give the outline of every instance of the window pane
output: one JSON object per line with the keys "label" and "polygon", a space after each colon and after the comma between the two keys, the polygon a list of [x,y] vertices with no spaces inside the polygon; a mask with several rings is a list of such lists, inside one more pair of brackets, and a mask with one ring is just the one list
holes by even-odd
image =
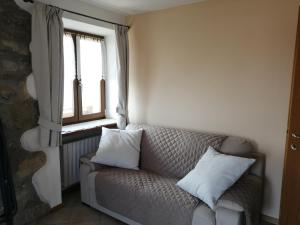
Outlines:
{"label": "window pane", "polygon": [[69,35],[64,35],[64,99],[63,114],[63,118],[71,117],[74,116],[74,97],[73,82],[75,78],[75,58],[74,45],[72,37]]}
{"label": "window pane", "polygon": [[82,114],[85,115],[97,113],[101,112],[100,82],[102,75],[102,63],[101,46],[101,42],[90,39],[80,39],[80,57],[81,77],[81,81],[82,87],[81,85],[82,95]]}

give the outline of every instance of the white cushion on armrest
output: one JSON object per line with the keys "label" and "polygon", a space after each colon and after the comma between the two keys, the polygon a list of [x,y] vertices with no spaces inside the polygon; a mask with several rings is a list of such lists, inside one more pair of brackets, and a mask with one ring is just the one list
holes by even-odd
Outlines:
{"label": "white cushion on armrest", "polygon": [[180,180],[177,184],[179,187],[205,202],[210,208],[215,209],[216,203],[222,194],[238,180],[245,172],[255,161],[255,159],[251,159],[233,156],[222,154],[218,152],[211,147],[209,147],[207,151],[199,161],[194,169],[187,174],[184,178]]}

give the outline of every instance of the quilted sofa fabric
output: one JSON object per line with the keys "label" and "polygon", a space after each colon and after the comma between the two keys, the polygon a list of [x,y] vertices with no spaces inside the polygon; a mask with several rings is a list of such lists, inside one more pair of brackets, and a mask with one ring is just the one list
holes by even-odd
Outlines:
{"label": "quilted sofa fabric", "polygon": [[177,179],[163,177],[159,175],[141,170],[139,171],[114,168],[103,168],[97,173],[95,182],[96,188],[96,194],[97,202],[102,206],[113,211],[127,216],[127,217],[144,225],[156,225],[160,224],[169,225],[190,225],[192,221],[193,212],[199,202],[198,199],[179,189],[176,185]]}
{"label": "quilted sofa fabric", "polygon": [[262,179],[254,175],[248,175],[243,177],[233,186],[219,199],[218,204],[219,207],[230,208],[237,211],[244,212],[245,214],[246,224],[249,225],[259,224],[259,218],[261,206],[261,202],[263,189]]}
{"label": "quilted sofa fabric", "polygon": [[141,147],[141,160],[140,165],[141,169],[154,172],[163,176],[176,178],[178,179],[182,178],[190,171],[194,168],[196,164],[209,147],[210,146],[217,150],[220,150],[222,144],[227,136],[211,134],[209,133],[196,132],[173,128],[160,127],[145,125],[129,124],[126,129],[134,129],[143,128],[143,133]]}
{"label": "quilted sofa fabric", "polygon": [[[232,221],[236,221],[235,225],[258,225],[260,213],[263,185],[264,155],[251,152],[258,162],[255,168],[247,173],[220,198],[217,204],[218,208],[214,212],[201,201],[180,189],[176,185],[177,181],[193,169],[198,161],[210,146],[220,151],[224,150],[223,145],[228,136],[214,134],[203,132],[196,132],[179,129],[145,125],[129,124],[127,129],[143,128],[143,132],[141,146],[140,171],[116,168],[95,164],[89,161],[93,154],[81,157],[81,179],[82,201],[101,211],[107,209],[118,214],[113,216],[125,222],[129,220],[145,225],[173,225],[232,224]],[[232,143],[236,149],[240,149],[239,143]],[[234,214],[227,213],[231,210]],[[237,221],[239,217],[243,219]]]}

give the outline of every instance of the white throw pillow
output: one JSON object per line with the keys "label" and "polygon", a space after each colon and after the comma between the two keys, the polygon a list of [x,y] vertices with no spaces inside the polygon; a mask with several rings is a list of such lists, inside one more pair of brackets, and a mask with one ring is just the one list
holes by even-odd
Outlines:
{"label": "white throw pillow", "polygon": [[255,161],[255,159],[251,159],[221,154],[211,147],[209,147],[207,151],[199,161],[194,169],[191,171],[182,179],[177,183],[178,186],[192,195],[200,199],[208,205],[211,209],[215,209],[215,206],[218,200],[224,192],[234,184],[245,172]]}
{"label": "white throw pillow", "polygon": [[142,133],[142,129],[136,130],[129,130],[109,129],[102,127],[102,133],[101,138],[98,150],[95,156],[90,160],[93,162],[116,167],[138,170],[139,159],[140,153],[140,146]]}

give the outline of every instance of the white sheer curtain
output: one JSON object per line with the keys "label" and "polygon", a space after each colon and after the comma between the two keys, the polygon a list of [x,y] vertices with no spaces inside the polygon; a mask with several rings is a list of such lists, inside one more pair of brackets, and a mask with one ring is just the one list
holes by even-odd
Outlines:
{"label": "white sheer curtain", "polygon": [[128,27],[115,25],[115,30],[116,39],[117,53],[117,72],[118,94],[118,102],[117,106],[118,120],[118,127],[121,129],[125,129],[127,122],[128,113],[127,104],[127,100],[128,78],[128,60],[129,56],[128,37]]}
{"label": "white sheer curtain", "polygon": [[101,42],[101,47],[102,63],[102,77],[105,81],[105,79],[107,75],[107,49],[106,44],[104,39],[102,39]]}
{"label": "white sheer curtain", "polygon": [[35,1],[33,8],[32,19],[32,44],[31,48],[32,54],[32,65],[36,88],[40,115],[39,122],[39,137],[40,147],[55,147],[59,145],[60,141],[60,135],[62,120],[64,72],[63,38],[64,30],[62,20],[62,10],[55,7],[49,6]]}

